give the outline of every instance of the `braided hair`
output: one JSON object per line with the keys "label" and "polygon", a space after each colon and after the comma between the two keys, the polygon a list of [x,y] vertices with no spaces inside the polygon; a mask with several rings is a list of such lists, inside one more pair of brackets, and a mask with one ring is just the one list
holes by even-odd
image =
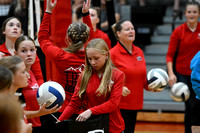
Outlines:
{"label": "braided hair", "polygon": [[86,24],[80,22],[76,22],[71,24],[70,25],[67,31],[67,39],[65,40],[68,40],[70,44],[65,50],[70,53],[73,53],[78,51],[87,41],[89,37],[89,33],[90,29],[89,28]]}

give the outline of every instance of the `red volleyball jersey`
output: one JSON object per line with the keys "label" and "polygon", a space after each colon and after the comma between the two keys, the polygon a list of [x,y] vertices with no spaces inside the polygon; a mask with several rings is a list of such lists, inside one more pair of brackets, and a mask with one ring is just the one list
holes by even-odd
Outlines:
{"label": "red volleyball jersey", "polygon": [[[55,81],[61,84],[65,90],[66,97],[61,109],[58,111],[62,112],[68,104],[73,94],[76,83],[79,76],[84,66],[85,60],[85,51],[81,50],[76,52],[77,53],[69,53],[61,48],[57,47],[59,46],[52,45],[54,44],[50,41],[49,36],[50,29],[49,28],[50,26],[51,14],[47,13],[45,13],[43,17],[42,23],[41,23],[39,32],[38,37],[39,42],[42,50],[46,56],[47,57],[55,64],[56,70],[56,77]],[[86,23],[90,26],[92,25],[91,22],[89,15],[87,15],[87,16],[83,18],[83,21],[88,22]],[[94,34],[90,34],[90,36],[89,41],[92,37],[93,39]],[[92,30],[91,28],[91,30],[90,33]]]}
{"label": "red volleyball jersey", "polygon": [[193,32],[188,28],[187,23],[184,23],[177,27],[173,32],[170,39],[168,50],[166,58],[166,62],[173,62],[174,58],[174,53],[175,55],[176,50],[178,50],[178,54],[176,60],[176,71],[181,74],[190,76],[191,74],[190,63],[195,54],[200,50],[200,23],[198,23],[195,31]]}
{"label": "red volleyball jersey", "polygon": [[123,82],[124,84],[124,74],[120,71],[116,69],[113,69],[112,78],[112,83],[111,92],[104,97],[105,96],[97,96],[97,92],[96,91],[98,88],[101,82],[97,74],[94,69],[87,86],[86,93],[83,98],[81,98],[77,95],[80,88],[81,78],[79,78],[75,91],[71,100],[71,101],[62,114],[58,120],[62,121],[69,118],[76,110],[82,107],[83,111],[89,109],[92,111],[92,115],[98,115],[102,114],[109,113],[109,133],[121,133],[124,129],[124,122],[120,112],[119,105],[121,97]]}
{"label": "red volleyball jersey", "polygon": [[[31,67],[31,69],[33,72],[36,78],[39,85],[42,85],[40,84],[44,83],[43,77],[40,64],[40,61],[37,55],[36,58],[36,59],[34,63]],[[4,56],[12,56],[8,50],[4,42],[1,46],[0,44],[0,52],[2,52],[6,55]]]}
{"label": "red volleyball jersey", "polygon": [[144,88],[147,89],[147,83],[146,74],[147,74],[146,70],[146,66],[145,59],[143,53],[143,52],[139,47],[132,45],[132,54],[128,53],[126,49],[118,42],[116,46],[115,46],[110,50],[111,56],[112,61],[115,66],[125,74],[125,82],[124,86],[125,86],[130,90],[130,94],[126,96],[127,97],[122,96],[120,104],[120,109],[138,110],[143,108],[143,90]]}
{"label": "red volleyball jersey", "polygon": [[107,34],[97,28],[95,32],[95,38],[102,38],[106,43],[109,49],[111,49],[112,48],[110,39],[109,38]]}
{"label": "red volleyball jersey", "polygon": [[[34,75],[30,69],[29,73],[30,77],[29,76],[28,82],[29,82],[27,87],[23,88],[22,91],[23,97],[24,95],[26,106],[25,104],[24,110],[31,111],[35,111],[39,110],[40,107],[37,101],[36,95],[37,93],[37,89],[38,91],[39,86],[36,80]],[[32,126],[35,127],[41,126],[40,118],[38,117],[33,117],[35,118],[31,118],[27,119],[29,123],[32,123]]]}

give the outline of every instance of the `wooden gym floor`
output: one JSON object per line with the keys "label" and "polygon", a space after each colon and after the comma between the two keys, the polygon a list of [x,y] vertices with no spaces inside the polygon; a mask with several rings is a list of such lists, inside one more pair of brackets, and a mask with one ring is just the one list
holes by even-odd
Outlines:
{"label": "wooden gym floor", "polygon": [[184,114],[182,113],[165,113],[147,112],[138,112],[137,121],[135,129],[135,133],[184,133],[184,123],[183,125],[184,118]]}
{"label": "wooden gym floor", "polygon": [[135,133],[184,133],[184,124],[182,123],[176,123],[160,122],[137,122],[136,125],[135,129]]}

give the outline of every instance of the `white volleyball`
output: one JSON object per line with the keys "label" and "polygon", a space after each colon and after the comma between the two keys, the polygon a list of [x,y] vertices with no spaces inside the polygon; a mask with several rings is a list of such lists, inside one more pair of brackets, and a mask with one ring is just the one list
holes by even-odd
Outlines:
{"label": "white volleyball", "polygon": [[39,88],[37,92],[37,100],[39,105],[41,105],[45,103],[46,103],[46,108],[51,108],[58,104],[58,107],[62,105],[65,99],[65,93],[64,88],[58,83],[53,81],[49,81],[44,83],[39,87]]}
{"label": "white volleyball", "polygon": [[190,94],[190,91],[188,87],[185,83],[181,82],[178,82],[174,84],[171,88],[170,94],[171,98],[175,101],[185,101],[189,98]]}
{"label": "white volleyball", "polygon": [[153,68],[155,69],[151,69],[148,73],[147,76],[148,88],[153,91],[155,92],[159,92],[163,90],[167,85],[169,80],[168,74],[163,69],[159,68]]}

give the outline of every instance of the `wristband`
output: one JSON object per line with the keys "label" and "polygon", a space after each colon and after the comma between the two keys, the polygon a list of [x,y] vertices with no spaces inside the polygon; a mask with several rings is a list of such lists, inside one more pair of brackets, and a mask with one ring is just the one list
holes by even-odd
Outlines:
{"label": "wristband", "polygon": [[89,15],[89,11],[85,13],[82,13],[82,16],[86,16]]}

